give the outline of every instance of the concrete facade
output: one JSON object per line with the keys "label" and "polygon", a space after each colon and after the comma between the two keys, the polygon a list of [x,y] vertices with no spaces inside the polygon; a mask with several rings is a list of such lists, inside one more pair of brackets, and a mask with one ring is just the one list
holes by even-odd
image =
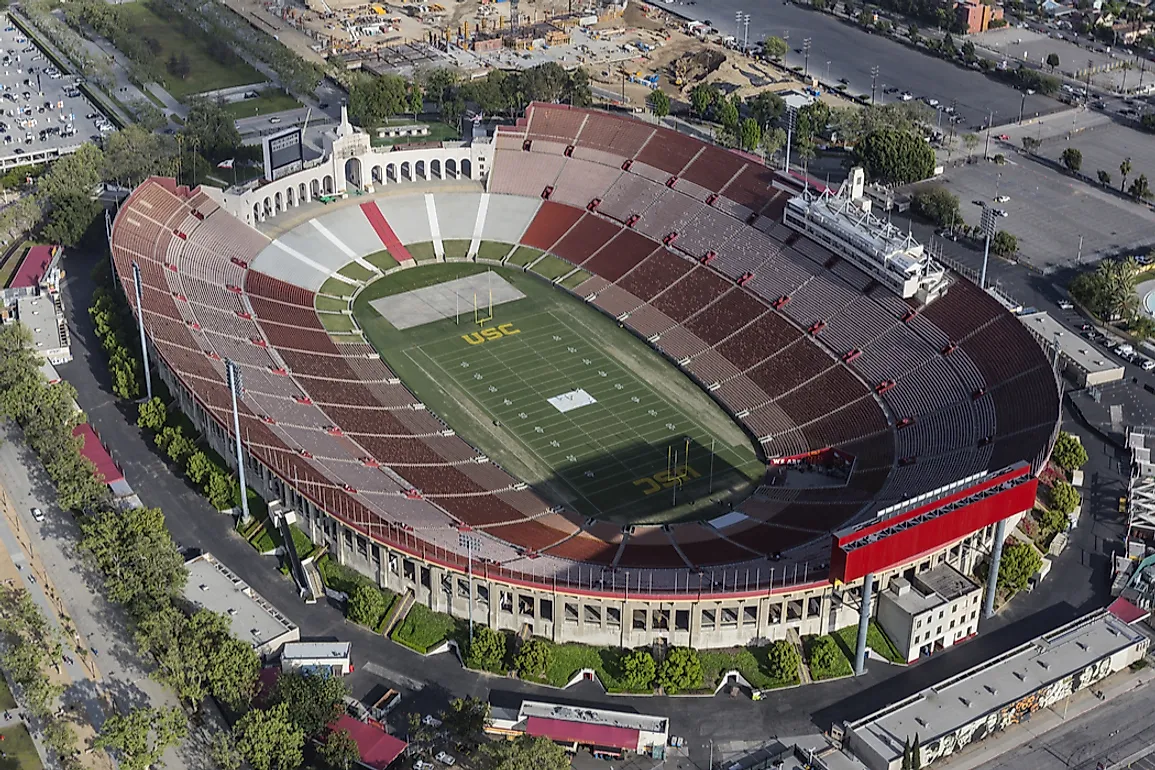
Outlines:
{"label": "concrete facade", "polygon": [[908,577],[896,577],[891,580],[888,589],[880,594],[877,612],[879,624],[909,663],[951,646],[977,633],[983,588],[948,563],[942,563],[927,571]]}

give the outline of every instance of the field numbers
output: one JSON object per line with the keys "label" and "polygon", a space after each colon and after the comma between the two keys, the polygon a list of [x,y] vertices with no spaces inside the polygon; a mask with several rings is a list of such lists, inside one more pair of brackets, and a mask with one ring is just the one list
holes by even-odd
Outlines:
{"label": "field numbers", "polygon": [[650,476],[632,481],[633,485],[643,487],[643,494],[648,496],[658,492],[665,488],[669,488],[690,479],[699,478],[701,474],[688,464],[683,466],[679,466],[675,472],[661,471]]}

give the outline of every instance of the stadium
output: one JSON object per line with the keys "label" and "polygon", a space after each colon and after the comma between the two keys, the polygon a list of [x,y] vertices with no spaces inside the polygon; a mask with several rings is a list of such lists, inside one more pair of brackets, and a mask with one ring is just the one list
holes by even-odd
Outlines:
{"label": "stadium", "polygon": [[869,212],[859,171],[837,190],[814,186],[742,155],[630,117],[535,103],[517,123],[467,141],[380,152],[344,119],[327,137],[322,159],[267,170],[266,181],[228,191],[148,179],[123,204],[109,234],[116,273],[147,334],[151,358],[185,411],[225,457],[235,438],[226,360],[242,372],[239,424],[249,486],[297,512],[312,539],[383,585],[437,610],[559,640],[634,646],[659,642],[708,648],[825,632],[856,621],[865,587],[946,561],[968,572],[991,552],[999,524],[1031,509],[1036,480],[1058,430],[1060,388],[1043,345],[997,299],[944,268],[916,242]]}

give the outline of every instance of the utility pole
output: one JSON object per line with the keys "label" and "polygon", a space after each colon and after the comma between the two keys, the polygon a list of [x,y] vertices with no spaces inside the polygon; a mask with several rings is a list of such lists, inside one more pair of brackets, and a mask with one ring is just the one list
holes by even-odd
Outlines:
{"label": "utility pole", "polygon": [[232,359],[225,359],[227,385],[231,394],[233,417],[233,428],[235,436],[235,449],[238,468],[238,474],[242,511],[242,521],[247,522],[251,519],[247,501],[247,486],[243,450],[239,427],[239,421],[238,402],[241,397],[243,389],[243,379],[238,365]]}
{"label": "utility pole", "polygon": [[784,54],[782,63],[784,68],[788,68],[788,57],[791,50],[789,44],[790,33],[788,29],[783,31],[782,39],[786,44],[787,50]]}
{"label": "utility pole", "polygon": [[991,109],[989,116],[987,127],[987,132],[984,150],[984,160],[989,159],[989,148],[991,136],[991,132],[993,128],[993,119],[994,111]]}
{"label": "utility pole", "polygon": [[808,64],[811,47],[812,39],[808,37],[804,39],[802,48],[804,56],[804,77],[808,77]]}
{"label": "utility pole", "polygon": [[151,401],[153,395],[147,343],[143,318],[143,289],[141,271],[135,259],[132,263],[132,269],[134,282],[137,314],[141,348],[143,369],[145,377],[147,400]]}
{"label": "utility pole", "polygon": [[796,117],[796,112],[794,108],[788,106],[785,115],[787,130],[787,141],[785,157],[785,165],[784,170],[788,175],[790,170],[790,159],[793,131],[795,127]]}
{"label": "utility pole", "polygon": [[878,65],[874,65],[871,69],[872,82],[871,91],[871,103],[874,104],[876,96],[877,84],[880,69]]}

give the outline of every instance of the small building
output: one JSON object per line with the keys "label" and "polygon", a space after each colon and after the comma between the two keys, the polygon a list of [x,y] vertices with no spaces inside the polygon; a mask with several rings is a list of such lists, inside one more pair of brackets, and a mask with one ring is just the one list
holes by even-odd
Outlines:
{"label": "small building", "polygon": [[1112,359],[1092,342],[1071,332],[1045,312],[1022,313],[1019,318],[1039,339],[1045,349],[1057,345],[1063,372],[1080,388],[1094,386],[1122,380],[1125,374],[1123,366]]}
{"label": "small building", "polygon": [[126,485],[124,475],[90,424],[85,422],[77,425],[73,431],[73,435],[82,437],[84,443],[81,451],[82,455],[91,461],[95,467],[97,477],[102,479],[104,483],[110,487],[115,495],[120,496],[133,493],[131,488]]}
{"label": "small building", "polygon": [[31,335],[33,348],[51,364],[58,365],[72,361],[67,323],[54,300],[56,295],[42,294],[38,296],[22,296],[17,298],[17,320],[28,329]]}
{"label": "small building", "polygon": [[927,571],[915,574],[911,578],[897,577],[891,579],[888,588],[879,595],[878,622],[908,662],[936,653],[966,639],[976,633],[982,592],[982,588],[952,566],[944,562]]}
{"label": "small building", "polygon": [[966,34],[974,34],[987,31],[990,27],[992,20],[1003,19],[1003,9],[998,6],[988,5],[979,0],[964,0],[955,6],[956,20],[959,26],[965,29]]}
{"label": "small building", "polygon": [[363,722],[345,713],[329,725],[330,731],[347,731],[357,746],[360,758],[357,764],[370,770],[385,770],[400,756],[405,752],[408,744],[404,741],[387,733],[383,727],[373,722]]}
{"label": "small building", "polygon": [[260,656],[273,655],[285,644],[299,639],[299,628],[266,600],[208,552],[187,561],[185,566],[190,574],[183,592],[185,600],[195,607],[208,609],[230,618],[232,632],[239,639],[249,642]]}
{"label": "small building", "polygon": [[36,288],[47,278],[54,261],[59,253],[59,246],[38,245],[30,247],[9,284],[9,288]]}
{"label": "small building", "polygon": [[328,676],[345,676],[353,671],[351,656],[351,642],[289,642],[284,645],[281,651],[281,668],[283,672],[300,671]]}
{"label": "small building", "polygon": [[523,734],[546,737],[575,751],[586,747],[599,756],[615,757],[627,752],[642,754],[651,754],[663,752],[668,740],[668,718],[662,717],[572,706],[524,699],[517,710],[491,705],[491,722],[486,731],[496,735],[514,736]]}
{"label": "small building", "polygon": [[999,731],[1028,720],[1033,713],[1054,706],[1078,691],[1090,687],[1146,656],[1149,644],[1149,636],[1112,612],[1102,608],[1062,626],[1046,634],[854,722],[837,725],[831,734],[872,770],[900,770],[902,763],[904,744],[918,736],[923,768],[928,767]]}

